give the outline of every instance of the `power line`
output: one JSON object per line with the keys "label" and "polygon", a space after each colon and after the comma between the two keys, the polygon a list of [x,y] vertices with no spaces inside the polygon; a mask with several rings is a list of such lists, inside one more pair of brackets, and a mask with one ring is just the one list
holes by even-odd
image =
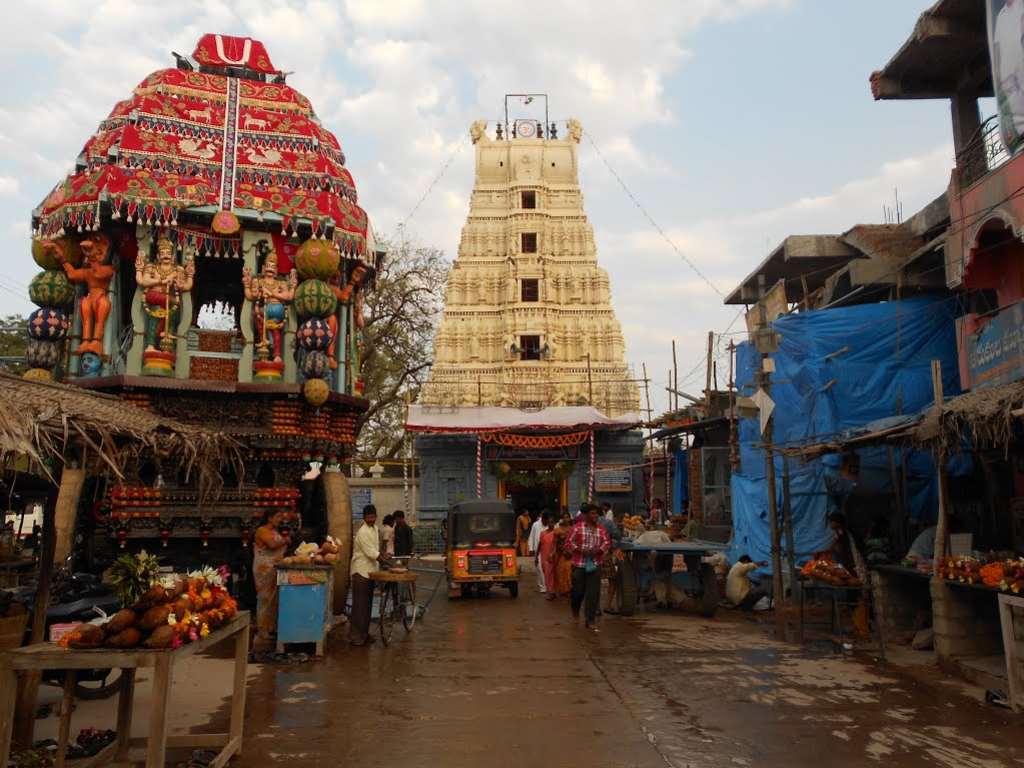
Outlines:
{"label": "power line", "polygon": [[440,170],[427,187],[419,199],[404,219],[397,225],[396,230],[404,232],[405,227],[418,211],[427,198],[444,176],[451,164],[464,147],[466,143],[464,139],[460,139],[456,143],[455,147],[444,162]]}
{"label": "power line", "polygon": [[717,294],[722,298],[726,298],[725,294],[686,256],[648,212],[639,201],[605,157],[588,131],[584,133],[600,159],[608,170],[617,181],[629,198],[650,224],[690,268],[699,277]]}

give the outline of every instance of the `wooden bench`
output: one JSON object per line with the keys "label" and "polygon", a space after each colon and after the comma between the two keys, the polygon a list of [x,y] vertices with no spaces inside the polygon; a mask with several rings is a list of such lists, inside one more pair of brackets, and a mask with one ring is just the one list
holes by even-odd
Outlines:
{"label": "wooden bench", "polygon": [[[154,669],[153,686],[144,758],[146,768],[164,768],[167,748],[220,748],[217,756],[210,764],[210,768],[221,768],[234,755],[241,752],[245,703],[250,621],[249,612],[238,613],[230,622],[210,633],[207,637],[172,650],[124,649],[101,649],[82,650],[66,649],[52,643],[41,643],[0,653],[0,766],[6,765],[10,755],[17,685],[19,673],[57,669],[67,670],[55,765],[60,768],[65,765],[75,684],[75,671],[81,669],[122,669],[117,707],[116,740],[92,757],[75,762],[76,768],[91,768],[116,761],[130,761],[132,712],[137,668]],[[216,734],[190,734],[171,737],[167,735],[168,705],[174,666],[185,658],[204,651],[228,639],[234,639],[234,670],[229,733]]]}

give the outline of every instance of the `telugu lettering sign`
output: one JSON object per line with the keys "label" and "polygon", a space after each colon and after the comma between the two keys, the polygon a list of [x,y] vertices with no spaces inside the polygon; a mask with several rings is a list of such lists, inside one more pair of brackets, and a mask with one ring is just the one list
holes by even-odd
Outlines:
{"label": "telugu lettering sign", "polygon": [[632,469],[628,466],[618,466],[605,465],[596,467],[594,487],[596,493],[623,493],[632,491]]}
{"label": "telugu lettering sign", "polygon": [[996,386],[1024,379],[1024,302],[1018,302],[995,315],[984,328],[967,338],[965,346],[970,389],[977,389]]}

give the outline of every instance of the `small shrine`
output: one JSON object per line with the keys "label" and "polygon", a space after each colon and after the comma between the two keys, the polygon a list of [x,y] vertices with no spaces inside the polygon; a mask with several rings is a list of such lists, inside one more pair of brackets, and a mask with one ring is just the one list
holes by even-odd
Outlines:
{"label": "small shrine", "polygon": [[41,271],[30,283],[30,298],[38,307],[28,319],[30,379],[63,381],[113,394],[156,415],[227,432],[244,448],[244,477],[227,477],[216,503],[200,507],[200,489],[158,456],[148,457],[128,480],[107,486],[100,512],[114,541],[194,539],[196,547],[212,547],[219,541],[247,544],[250,533],[268,507],[298,511],[299,483],[311,460],[337,466],[354,449],[358,420],[367,407],[358,373],[364,292],[370,289],[380,258],[337,137],[322,125],[307,98],[290,86],[259,40],[206,33],[189,56],[176,55],[176,66],[150,73],[97,127],[77,158],[75,168],[33,212],[32,255]]}

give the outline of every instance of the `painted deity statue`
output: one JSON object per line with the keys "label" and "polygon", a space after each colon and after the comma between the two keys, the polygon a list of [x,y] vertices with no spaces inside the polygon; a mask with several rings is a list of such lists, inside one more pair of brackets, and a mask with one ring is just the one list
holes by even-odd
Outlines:
{"label": "painted deity statue", "polygon": [[81,320],[81,341],[76,350],[77,354],[93,353],[102,357],[105,325],[111,309],[111,303],[107,292],[116,270],[116,264],[104,264],[109,247],[109,241],[104,235],[98,234],[79,243],[83,256],[83,266],[77,268],[68,263],[64,252],[54,243],[48,243],[43,247],[54,251],[69,280],[74,283],[85,283],[88,292],[78,301]]}
{"label": "painted deity statue", "polygon": [[[369,270],[363,265],[358,263],[353,270],[350,278],[343,289],[340,285],[340,278],[336,276],[329,283],[333,293],[340,303],[346,304],[351,301],[354,292],[358,293],[358,288]],[[337,314],[333,314],[326,319],[331,333],[331,341],[327,350],[330,368],[337,368],[336,349],[338,337],[338,319]]]}
{"label": "painted deity statue", "polygon": [[298,282],[297,272],[293,269],[287,276],[278,275],[278,262],[276,254],[272,252],[266,256],[260,273],[254,276],[248,267],[243,268],[243,275],[242,279],[245,298],[255,304],[254,313],[259,357],[263,360],[271,360],[277,363],[282,362],[283,348],[283,335],[287,319],[287,307],[294,298]]}
{"label": "painted deity statue", "polygon": [[187,260],[184,265],[177,264],[173,245],[167,238],[160,238],[157,243],[157,253],[155,261],[149,262],[140,250],[136,262],[136,282],[143,290],[143,301],[147,317],[145,331],[145,350],[170,352],[174,345],[174,330],[177,326],[183,294],[191,292],[194,283],[195,265],[193,260]]}

